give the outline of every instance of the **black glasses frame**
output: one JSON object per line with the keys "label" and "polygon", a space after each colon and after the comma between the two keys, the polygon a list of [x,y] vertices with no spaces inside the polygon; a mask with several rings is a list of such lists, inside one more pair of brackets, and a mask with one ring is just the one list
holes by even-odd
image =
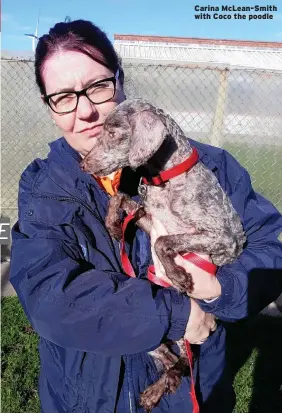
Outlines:
{"label": "black glasses frame", "polygon": [[[83,89],[79,91],[74,91],[54,93],[47,95],[43,96],[43,99],[45,103],[49,106],[52,111],[58,114],[67,114],[75,111],[77,108],[80,96],[86,96],[90,102],[97,105],[100,104],[104,103],[111,100],[115,95],[116,91],[116,85],[119,73],[119,71],[117,71],[116,75],[112,77],[103,79],[93,83],[86,88]],[[54,96],[60,95],[65,93],[71,93],[76,95],[77,100],[75,108],[69,111],[65,112],[58,112],[51,106],[50,99]],[[106,81],[112,81],[113,85],[114,85],[113,96],[101,102],[95,102],[91,100],[87,94],[87,91],[94,86],[98,85],[105,82]]]}

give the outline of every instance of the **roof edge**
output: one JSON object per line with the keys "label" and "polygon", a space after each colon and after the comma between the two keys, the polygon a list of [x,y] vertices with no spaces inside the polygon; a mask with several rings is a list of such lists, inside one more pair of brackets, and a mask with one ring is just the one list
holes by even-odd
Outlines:
{"label": "roof edge", "polygon": [[177,37],[160,36],[140,35],[114,34],[114,40],[138,41],[151,42],[176,43],[197,44],[212,45],[231,46],[252,47],[259,48],[257,47],[266,48],[282,48],[282,42],[255,41],[247,40],[216,39],[210,38],[199,38]]}

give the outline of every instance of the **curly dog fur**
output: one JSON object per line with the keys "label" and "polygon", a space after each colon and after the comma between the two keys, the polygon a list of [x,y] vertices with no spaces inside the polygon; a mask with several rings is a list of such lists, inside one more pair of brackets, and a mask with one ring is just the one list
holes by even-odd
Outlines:
{"label": "curly dog fur", "polygon": [[[176,265],[174,258],[177,254],[187,252],[202,252],[210,255],[214,264],[219,266],[233,262],[242,251],[246,239],[240,219],[213,172],[199,161],[193,168],[160,186],[148,185],[142,214],[137,218],[137,225],[149,233],[151,224],[150,216],[156,216],[163,224],[168,231],[168,235],[160,237],[155,242],[154,249],[174,287],[181,293],[192,292],[193,288],[192,276]],[[187,138],[177,123],[160,109],[140,99],[124,101],[109,114],[104,123],[101,135],[97,138],[94,147],[81,163],[81,167],[85,171],[99,175],[107,175],[118,169],[128,166],[133,169],[141,168],[144,175],[150,177],[175,166],[187,159],[192,154],[192,148]],[[177,391],[182,376],[189,373],[183,338],[177,343],[180,349],[180,357],[175,356],[164,343],[151,354],[156,360],[161,361],[164,370],[159,380],[147,389],[141,396],[141,404],[148,412],[157,405],[163,394]],[[137,208],[136,203],[124,194],[118,193],[110,202],[106,224],[112,236],[119,239],[121,235],[118,210],[123,209],[128,213]]]}

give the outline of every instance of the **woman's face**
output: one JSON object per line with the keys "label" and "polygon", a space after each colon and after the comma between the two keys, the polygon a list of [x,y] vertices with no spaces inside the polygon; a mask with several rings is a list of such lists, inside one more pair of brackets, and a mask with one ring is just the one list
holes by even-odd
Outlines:
{"label": "woman's face", "polygon": [[[80,96],[76,110],[67,114],[57,114],[50,109],[52,118],[55,120],[56,124],[62,131],[67,142],[84,157],[92,148],[96,139],[100,132],[105,119],[108,114],[111,110],[125,99],[123,88],[118,79],[116,86],[116,91],[115,95],[111,100],[101,104],[94,104],[85,96]],[[58,52],[50,57],[45,63],[42,75],[47,95],[64,91],[78,91],[100,80],[113,77],[115,74],[109,69],[98,63],[83,53],[72,51],[67,52]]]}

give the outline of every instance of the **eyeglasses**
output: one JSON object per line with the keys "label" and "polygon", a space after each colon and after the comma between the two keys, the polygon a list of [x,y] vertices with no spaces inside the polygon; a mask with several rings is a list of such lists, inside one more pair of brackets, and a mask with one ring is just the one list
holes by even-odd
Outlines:
{"label": "eyeglasses", "polygon": [[114,97],[116,90],[116,83],[119,76],[119,70],[117,70],[116,76],[97,81],[86,88],[79,91],[62,92],[45,95],[43,99],[54,112],[60,114],[66,114],[75,111],[78,105],[80,95],[81,96],[86,96],[92,104],[99,104],[104,103],[110,100]]}

